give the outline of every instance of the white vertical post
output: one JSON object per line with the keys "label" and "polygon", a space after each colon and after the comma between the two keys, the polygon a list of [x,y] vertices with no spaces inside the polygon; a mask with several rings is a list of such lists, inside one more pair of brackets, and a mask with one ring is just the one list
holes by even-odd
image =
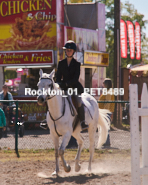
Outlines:
{"label": "white vertical post", "polygon": [[138,88],[137,84],[131,84],[129,88],[130,98],[130,123],[131,141],[131,171],[132,181],[132,185],[140,185],[140,154],[139,137],[139,124],[138,107]]}
{"label": "white vertical post", "polygon": [[[143,168],[148,167],[148,115],[146,116],[141,116],[141,120],[142,136],[142,166]],[[143,109],[147,108],[148,110],[148,95],[146,83],[144,83],[143,86],[141,98],[141,108]],[[147,175],[143,174],[143,185],[148,185],[148,173]]]}

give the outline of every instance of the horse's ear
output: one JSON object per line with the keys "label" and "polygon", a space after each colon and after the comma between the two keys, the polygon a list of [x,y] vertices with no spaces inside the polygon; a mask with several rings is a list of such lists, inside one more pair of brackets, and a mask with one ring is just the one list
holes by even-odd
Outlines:
{"label": "horse's ear", "polygon": [[55,74],[55,69],[53,69],[49,76],[49,77],[53,79],[53,78]]}
{"label": "horse's ear", "polygon": [[40,77],[41,79],[43,72],[41,68],[39,72]]}

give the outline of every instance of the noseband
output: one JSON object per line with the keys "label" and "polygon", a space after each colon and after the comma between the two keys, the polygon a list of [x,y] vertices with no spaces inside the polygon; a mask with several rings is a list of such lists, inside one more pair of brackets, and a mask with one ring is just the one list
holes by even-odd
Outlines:
{"label": "noseband", "polygon": [[[51,91],[53,88],[53,82],[51,78],[50,78],[44,77],[46,78],[40,78],[43,79],[47,79],[51,81],[52,83],[48,86],[51,87]],[[55,95],[54,94],[51,98],[50,95],[47,95],[46,102],[48,99],[52,99]]]}

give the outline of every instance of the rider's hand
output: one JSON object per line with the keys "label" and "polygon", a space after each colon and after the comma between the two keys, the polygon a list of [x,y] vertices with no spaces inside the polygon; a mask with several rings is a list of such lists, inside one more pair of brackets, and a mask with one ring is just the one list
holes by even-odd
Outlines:
{"label": "rider's hand", "polygon": [[66,89],[67,88],[66,83],[62,81],[63,82],[59,83],[59,85],[62,89]]}

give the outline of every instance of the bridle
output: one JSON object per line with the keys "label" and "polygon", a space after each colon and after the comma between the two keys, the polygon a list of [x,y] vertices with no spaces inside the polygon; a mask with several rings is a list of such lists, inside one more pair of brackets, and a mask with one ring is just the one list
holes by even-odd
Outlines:
{"label": "bridle", "polygon": [[[53,82],[51,78],[45,77],[46,78],[43,77],[39,79],[47,79],[51,81],[52,83],[48,86],[52,88],[49,89],[53,90]],[[52,97],[49,95],[48,94],[45,100],[46,102],[48,99],[52,99],[55,95],[52,96]]]}

